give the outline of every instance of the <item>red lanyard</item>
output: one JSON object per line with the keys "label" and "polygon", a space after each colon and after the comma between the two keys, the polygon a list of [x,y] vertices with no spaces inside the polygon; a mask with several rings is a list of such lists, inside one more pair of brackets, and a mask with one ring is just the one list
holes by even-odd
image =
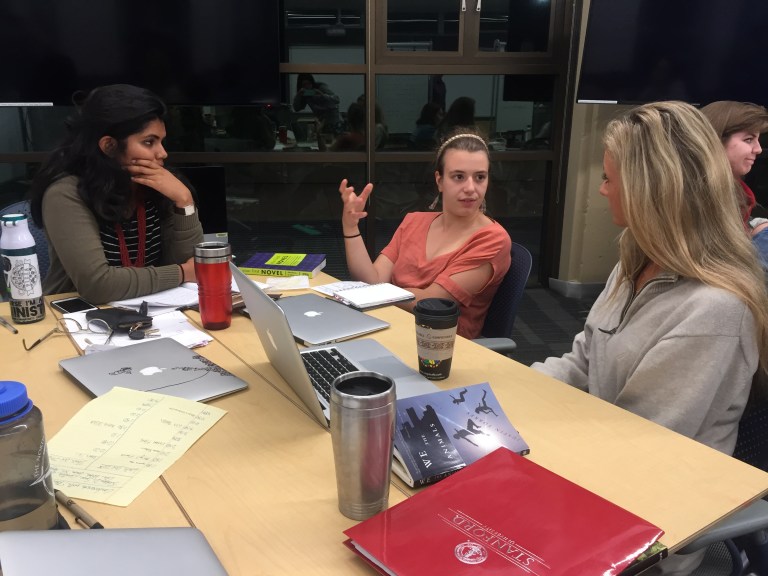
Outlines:
{"label": "red lanyard", "polygon": [[121,261],[122,267],[143,267],[145,262],[146,240],[146,212],[143,198],[138,198],[136,213],[138,228],[138,239],[137,258],[133,263],[130,259],[122,227],[120,223],[115,223],[115,229],[119,242]]}

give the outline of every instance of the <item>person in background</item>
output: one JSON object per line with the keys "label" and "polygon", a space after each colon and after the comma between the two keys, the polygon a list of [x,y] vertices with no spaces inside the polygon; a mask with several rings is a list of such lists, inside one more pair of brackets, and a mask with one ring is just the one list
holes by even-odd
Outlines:
{"label": "person in background", "polygon": [[156,95],[145,89],[129,85],[111,85],[94,89],[78,107],[76,115],[68,121],[68,134],[62,145],[51,154],[33,180],[31,191],[31,210],[34,223],[44,228],[49,243],[50,269],[43,283],[44,294],[52,294],[75,291],[95,304],[136,297],[176,287],[185,281],[196,281],[192,249],[204,237],[190,188],[165,167],[166,152],[164,148],[166,106]]}
{"label": "person in background", "polygon": [[345,178],[338,188],[343,202],[342,225],[348,267],[353,278],[369,283],[390,282],[414,293],[417,298],[400,306],[410,311],[418,300],[432,297],[449,298],[459,302],[460,314],[457,332],[468,339],[479,336],[490,303],[511,262],[511,240],[504,228],[484,213],[490,161],[486,141],[476,132],[463,129],[450,134],[437,151],[435,179],[443,207],[442,212],[418,212],[407,214],[389,243],[374,262],[370,258],[358,227],[360,219],[366,217],[365,206],[374,187],[369,182],[358,196]]}
{"label": "person in background", "polygon": [[[365,150],[366,146],[365,121],[365,111],[362,105],[357,102],[352,102],[348,109],[346,118],[347,128],[342,134],[338,135],[329,148],[332,151],[356,151]],[[323,138],[321,136],[318,140],[319,149],[323,151],[326,149]]]}
{"label": "person in background", "polygon": [[446,109],[446,104],[447,88],[442,74],[438,75],[431,75],[429,78],[430,93],[429,102],[435,104],[439,107],[440,111],[444,113]]}
{"label": "person in background", "polygon": [[768,218],[752,218],[751,213],[756,203],[755,194],[742,179],[751,171],[757,156],[763,152],[759,142],[759,135],[768,130],[768,110],[756,104],[731,101],[717,101],[703,107],[702,111],[712,124],[721,140],[733,174],[738,183],[741,212],[747,226],[764,268],[768,271]]}
{"label": "person in background", "polygon": [[[589,314],[583,331],[576,336],[570,353],[533,364],[533,368],[730,455],[735,447],[739,421],[749,399],[755,372],[764,373],[768,360],[768,299],[762,273],[740,219],[731,170],[714,130],[701,112],[683,102],[659,102],[638,107],[608,124],[604,137],[604,174],[600,192],[607,200],[614,223],[624,228],[619,240],[620,260]],[[703,554],[675,555],[649,570],[649,574],[689,574],[700,562]]]}
{"label": "person in background", "polygon": [[430,150],[434,148],[436,144],[436,133],[437,127],[443,116],[442,110],[437,103],[429,102],[422,107],[419,118],[416,121],[416,126],[409,138],[408,144],[410,149],[419,150]]}
{"label": "person in background", "polygon": [[[379,150],[383,148],[389,135],[387,126],[384,120],[383,112],[378,103],[375,103],[374,108],[374,145],[376,150]],[[363,108],[364,113],[367,113],[365,94],[361,94],[357,99],[357,103]]]}
{"label": "person in background", "polygon": [[265,113],[263,107],[243,106],[233,106],[226,132],[229,137],[245,139],[249,141],[249,145],[256,150],[273,150],[277,141],[275,126]]}
{"label": "person in background", "polygon": [[344,129],[344,124],[341,119],[339,109],[340,98],[324,83],[316,82],[312,74],[302,73],[297,76],[296,94],[292,104],[294,111],[299,112],[303,110],[308,106],[321,124],[321,132],[336,135],[342,133]]}
{"label": "person in background", "polygon": [[457,127],[466,127],[471,128],[475,126],[475,100],[470,97],[463,96],[458,98],[453,102],[437,127],[437,137],[439,141],[445,140],[446,134],[452,131]]}

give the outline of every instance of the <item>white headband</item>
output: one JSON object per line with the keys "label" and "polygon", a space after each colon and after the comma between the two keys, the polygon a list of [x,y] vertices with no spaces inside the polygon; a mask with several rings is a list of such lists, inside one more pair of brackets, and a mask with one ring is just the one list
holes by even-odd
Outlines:
{"label": "white headband", "polygon": [[462,133],[453,136],[446,140],[440,147],[438,151],[437,156],[439,158],[448,144],[458,139],[465,138],[471,138],[480,141],[483,145],[486,151],[488,151],[488,147],[484,139],[477,134],[469,133]]}

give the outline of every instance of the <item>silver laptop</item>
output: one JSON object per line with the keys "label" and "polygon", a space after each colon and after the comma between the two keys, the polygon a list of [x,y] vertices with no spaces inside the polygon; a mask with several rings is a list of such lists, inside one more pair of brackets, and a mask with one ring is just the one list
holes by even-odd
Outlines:
{"label": "silver laptop", "polygon": [[158,528],[22,531],[0,532],[0,564],[3,576],[80,576],[85,574],[119,576],[165,576],[177,574],[187,576],[226,576],[226,572],[203,534],[197,528]]}
{"label": "silver laptop", "polygon": [[285,314],[295,339],[300,343],[308,346],[332,343],[371,333],[389,327],[388,323],[351,308],[343,304],[315,294],[304,294],[296,296],[282,298],[276,302],[281,307]]}
{"label": "silver laptop", "polygon": [[248,387],[247,383],[171,338],[149,339],[137,344],[63,360],[58,364],[93,396],[101,396],[116,386],[142,391],[155,392],[197,401],[207,401]]}
{"label": "silver laptop", "polygon": [[299,352],[285,314],[281,308],[253,282],[234,265],[230,263],[233,276],[238,286],[263,347],[272,365],[299,397],[315,418],[323,425],[328,426],[330,415],[328,401],[312,384],[302,356],[328,351],[335,355],[341,354],[350,362],[355,370],[374,371],[391,377],[395,381],[397,398],[403,398],[433,392],[438,389],[436,385],[405,364],[377,341],[367,338],[314,347]]}

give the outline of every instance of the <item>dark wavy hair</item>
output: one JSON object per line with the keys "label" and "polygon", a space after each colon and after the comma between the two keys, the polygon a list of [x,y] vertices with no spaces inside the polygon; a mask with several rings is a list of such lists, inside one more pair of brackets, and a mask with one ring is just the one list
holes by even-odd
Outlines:
{"label": "dark wavy hair", "polygon": [[167,109],[163,101],[149,90],[131,85],[120,84],[100,87],[91,91],[77,107],[76,113],[66,121],[68,133],[61,145],[50,155],[34,178],[31,188],[31,212],[34,222],[43,228],[42,207],[43,197],[52,183],[66,175],[78,176],[78,193],[100,223],[118,222],[124,220],[131,204],[130,185],[130,175],[122,169],[118,160],[103,153],[99,146],[99,140],[105,136],[110,136],[118,142],[118,151],[123,152],[128,137],[139,132],[152,120],[165,120]]}

